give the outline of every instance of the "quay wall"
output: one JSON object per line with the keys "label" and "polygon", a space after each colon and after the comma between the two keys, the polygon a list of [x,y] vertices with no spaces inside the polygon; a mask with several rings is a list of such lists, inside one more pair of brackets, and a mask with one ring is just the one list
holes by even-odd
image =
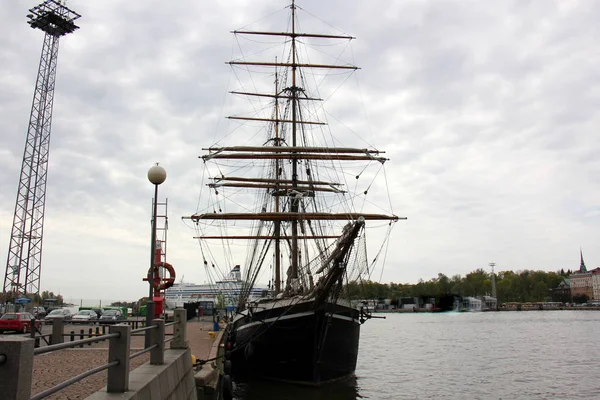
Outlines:
{"label": "quay wall", "polygon": [[197,400],[191,353],[190,348],[186,349],[173,349],[165,350],[164,357],[164,364],[158,365],[144,364],[131,372],[129,376],[129,390],[124,393],[107,393],[106,387],[86,398],[86,400],[107,400],[111,399],[144,400],[150,399],[171,400]]}
{"label": "quay wall", "polygon": [[[192,365],[192,352],[191,348],[183,349],[170,349],[165,351],[164,365],[153,365],[146,363],[131,372],[129,378],[129,391],[125,393],[107,393],[106,387],[86,398],[86,400],[107,400],[115,398],[137,400],[155,399],[166,400],[217,400],[222,398],[223,357],[224,353],[225,326],[221,324],[221,329],[216,332],[205,363],[199,366]],[[199,336],[203,331],[196,326],[193,331],[195,336]],[[204,358],[206,353],[200,352]]]}
{"label": "quay wall", "polygon": [[197,396],[197,400],[216,400],[221,399],[224,370],[223,364],[225,332],[227,328],[218,331],[208,356],[208,361],[198,368],[194,376]]}

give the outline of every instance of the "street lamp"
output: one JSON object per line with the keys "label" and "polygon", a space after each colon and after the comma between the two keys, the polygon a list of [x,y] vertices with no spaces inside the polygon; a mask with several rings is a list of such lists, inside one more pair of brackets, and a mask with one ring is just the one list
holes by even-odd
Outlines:
{"label": "street lamp", "polygon": [[[146,326],[150,326],[154,317],[155,307],[153,297],[154,293],[153,288],[153,273],[155,260],[156,242],[156,218],[157,210],[158,186],[166,180],[167,174],[165,169],[157,163],[149,169],[147,175],[148,179],[155,187],[152,216],[150,266],[148,271],[149,293],[149,300],[146,309]],[[150,343],[150,331],[146,331],[145,342],[145,348],[149,347]]]}

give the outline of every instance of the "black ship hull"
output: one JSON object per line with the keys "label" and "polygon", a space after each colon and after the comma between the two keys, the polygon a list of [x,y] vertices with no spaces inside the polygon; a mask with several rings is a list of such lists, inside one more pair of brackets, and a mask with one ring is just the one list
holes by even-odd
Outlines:
{"label": "black ship hull", "polygon": [[356,366],[359,344],[360,326],[358,310],[339,302],[329,302],[316,307],[314,301],[273,300],[265,303],[260,303],[245,315],[241,315],[233,321],[228,339],[232,372],[235,378],[252,376],[310,385],[318,385],[337,380],[353,375]]}

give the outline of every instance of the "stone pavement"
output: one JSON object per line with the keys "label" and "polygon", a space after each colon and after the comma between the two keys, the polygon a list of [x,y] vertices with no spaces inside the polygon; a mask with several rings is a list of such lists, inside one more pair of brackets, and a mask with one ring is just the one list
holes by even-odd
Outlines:
{"label": "stone pavement", "polygon": [[209,335],[209,331],[211,331],[213,326],[212,322],[198,322],[195,318],[194,321],[188,321],[187,330],[187,336],[188,344],[191,350],[191,353],[199,360],[207,359],[214,341],[214,338]]}
{"label": "stone pavement", "polygon": [[[32,395],[39,393],[90,369],[107,363],[108,357],[108,342],[107,341],[80,348],[68,349],[40,355],[34,357],[34,367],[32,383]],[[212,327],[212,322],[201,322],[194,320],[187,323],[187,339],[192,353],[199,360],[208,358],[214,339],[208,334]],[[83,399],[106,386],[107,371],[103,371],[86,378],[47,398],[50,399],[65,399],[70,400]],[[144,336],[132,337],[131,349],[133,353],[143,349],[144,343]],[[131,371],[149,360],[149,355],[145,354],[131,360]],[[72,326],[65,326],[65,333],[72,331]],[[172,327],[166,327],[166,333],[172,332]],[[165,347],[169,347],[168,342]]]}
{"label": "stone pavement", "polygon": [[[108,359],[108,348],[82,348],[61,350],[56,352],[39,355],[34,357],[34,365],[32,383],[32,396],[59,384],[94,367],[106,364]],[[67,400],[84,399],[93,393],[103,388],[106,384],[107,371],[103,371],[86,378],[54,394],[46,399],[63,399]],[[149,360],[149,355],[145,354],[132,360],[130,366],[131,371]]]}

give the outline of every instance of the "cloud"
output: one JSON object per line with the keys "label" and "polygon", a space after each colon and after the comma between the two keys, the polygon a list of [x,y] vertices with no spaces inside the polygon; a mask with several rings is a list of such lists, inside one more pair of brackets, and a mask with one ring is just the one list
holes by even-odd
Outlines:
{"label": "cloud", "polygon": [[[390,159],[376,180],[387,177],[392,211],[410,218],[395,227],[382,280],[408,283],[436,276],[438,272],[466,274],[495,260],[498,269],[574,269],[580,244],[590,264],[600,257],[593,240],[599,233],[598,205],[600,201],[597,129],[599,125],[600,88],[596,44],[600,7],[594,2],[549,3],[545,1],[480,3],[476,1],[324,2],[301,1],[302,29],[311,29],[321,23],[313,14],[358,38],[340,60],[362,66],[355,76],[339,75],[323,94],[336,91],[324,104],[328,114],[319,113],[336,131],[343,128],[346,145],[368,144],[383,150]],[[217,3],[192,1],[128,3],[113,1],[68,3],[81,14],[80,30],[62,39],[58,67],[47,192],[42,289],[59,290],[73,298],[137,299],[147,293],[147,284],[141,281],[149,262],[151,186],[146,180],[146,170],[156,161],[168,168],[168,179],[160,188],[160,198],[169,197],[169,257],[181,277],[200,283],[206,279],[198,246],[191,238],[196,232],[179,219],[194,212],[200,202],[202,161],[196,156],[234,126],[223,120],[224,110],[232,104],[225,92],[239,87],[225,62],[239,54],[238,44],[228,32],[236,28],[285,29],[284,5],[266,1]],[[24,16],[35,1],[0,3],[0,71],[0,117],[2,121],[0,155],[0,254],[6,254],[23,148],[43,35],[27,26]],[[372,194],[387,204],[387,192],[372,188]],[[319,59],[328,50],[314,47],[310,58]],[[369,171],[358,183],[367,182],[377,171]],[[319,25],[320,31],[338,32],[329,26]]]}

